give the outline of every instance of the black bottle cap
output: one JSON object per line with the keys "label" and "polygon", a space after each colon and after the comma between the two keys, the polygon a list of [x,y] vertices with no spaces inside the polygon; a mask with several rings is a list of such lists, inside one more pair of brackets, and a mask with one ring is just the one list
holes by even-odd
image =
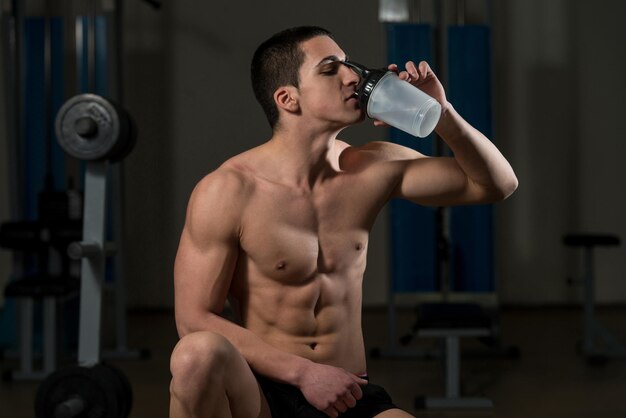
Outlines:
{"label": "black bottle cap", "polygon": [[358,100],[360,108],[367,111],[367,103],[374,88],[383,76],[390,71],[386,69],[370,69],[360,64],[350,61],[339,61],[343,64],[347,66],[357,73],[360,76],[361,80],[357,86],[355,94]]}

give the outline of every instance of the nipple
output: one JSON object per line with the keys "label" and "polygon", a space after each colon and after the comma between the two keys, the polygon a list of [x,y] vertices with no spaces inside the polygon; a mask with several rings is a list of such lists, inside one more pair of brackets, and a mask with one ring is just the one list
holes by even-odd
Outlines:
{"label": "nipple", "polygon": [[285,261],[281,261],[276,264],[276,269],[279,270],[284,270],[286,267],[286,263]]}

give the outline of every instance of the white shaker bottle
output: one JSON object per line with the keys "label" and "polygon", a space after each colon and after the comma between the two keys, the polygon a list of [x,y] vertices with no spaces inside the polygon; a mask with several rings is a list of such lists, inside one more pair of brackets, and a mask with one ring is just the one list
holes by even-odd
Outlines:
{"label": "white shaker bottle", "polygon": [[369,69],[359,64],[348,61],[342,61],[341,63],[351,68],[362,78],[357,88],[356,94],[360,107],[365,110],[369,117],[383,121],[396,128],[415,136],[423,138],[427,136],[433,131],[439,120],[441,113],[441,105],[434,99],[416,87],[398,77],[396,73],[387,70]]}

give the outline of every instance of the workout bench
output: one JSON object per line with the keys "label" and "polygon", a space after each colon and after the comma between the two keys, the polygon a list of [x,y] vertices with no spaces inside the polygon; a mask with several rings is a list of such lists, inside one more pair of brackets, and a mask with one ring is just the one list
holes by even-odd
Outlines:
{"label": "workout bench", "polygon": [[603,364],[610,358],[626,358],[626,347],[617,340],[595,317],[594,251],[595,247],[612,247],[621,245],[620,239],[617,235],[599,234],[568,234],[563,237],[563,245],[570,247],[578,247],[584,250],[584,272],[583,283],[584,295],[583,324],[584,334],[582,346],[582,351],[590,364]]}
{"label": "workout bench", "polygon": [[416,408],[436,409],[443,408],[493,408],[491,399],[479,397],[462,397],[460,391],[460,339],[464,337],[487,337],[492,336],[491,321],[479,305],[468,303],[428,303],[420,305],[418,320],[414,328],[417,336],[424,337],[433,337],[443,339],[445,344],[444,356],[445,368],[445,397],[416,397]]}

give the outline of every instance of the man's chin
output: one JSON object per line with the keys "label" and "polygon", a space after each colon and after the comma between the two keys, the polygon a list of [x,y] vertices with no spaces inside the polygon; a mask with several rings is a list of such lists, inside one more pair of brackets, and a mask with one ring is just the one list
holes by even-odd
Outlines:
{"label": "man's chin", "polygon": [[349,119],[344,119],[341,123],[340,121],[341,129],[342,130],[351,126],[362,123],[366,118],[366,116],[365,112],[360,111],[357,113]]}
{"label": "man's chin", "polygon": [[363,122],[366,118],[366,113],[363,111],[361,111],[356,119],[354,123],[359,123]]}

